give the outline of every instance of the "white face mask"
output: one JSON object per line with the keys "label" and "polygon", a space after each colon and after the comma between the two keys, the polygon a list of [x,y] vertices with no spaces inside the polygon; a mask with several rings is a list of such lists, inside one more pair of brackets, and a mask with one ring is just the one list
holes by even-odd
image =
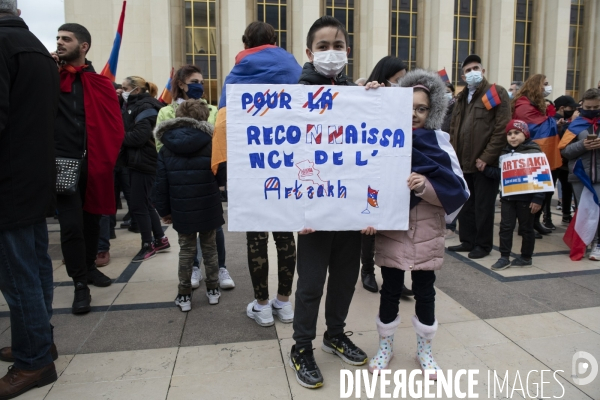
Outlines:
{"label": "white face mask", "polygon": [[131,94],[136,88],[133,88],[131,91],[127,92],[123,91],[121,94],[124,101],[127,102],[128,100],[128,98]]}
{"label": "white face mask", "polygon": [[544,86],[543,96],[545,97],[549,96],[552,92],[552,86],[550,85],[546,86]]}
{"label": "white face mask", "polygon": [[467,84],[472,87],[476,86],[483,80],[483,76],[481,71],[470,71],[465,75]]}
{"label": "white face mask", "polygon": [[445,93],[445,98],[450,101],[450,99],[451,101],[453,97],[452,93]]}
{"label": "white face mask", "polygon": [[386,81],[389,83],[390,87],[400,87],[400,84],[396,82],[392,82],[388,80]]}
{"label": "white face mask", "polygon": [[318,73],[330,78],[337,76],[344,68],[348,61],[346,51],[327,50],[321,52],[313,53],[313,65]]}

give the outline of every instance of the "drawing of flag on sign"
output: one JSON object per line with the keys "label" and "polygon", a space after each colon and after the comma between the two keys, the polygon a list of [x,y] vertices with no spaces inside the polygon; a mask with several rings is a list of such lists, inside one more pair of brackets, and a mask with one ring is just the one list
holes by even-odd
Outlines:
{"label": "drawing of flag on sign", "polygon": [[492,86],[486,93],[482,98],[482,101],[487,110],[490,110],[500,104],[501,104],[501,100],[496,88],[495,84],[492,85]]}
{"label": "drawing of flag on sign", "polygon": [[361,212],[364,214],[370,214],[369,207],[370,206],[375,208],[379,208],[377,198],[379,190],[372,189],[369,185],[368,190],[367,205],[365,209]]}
{"label": "drawing of flag on sign", "polygon": [[554,192],[554,187],[549,164],[547,159],[544,153],[524,154],[514,153],[505,155],[500,157],[502,193],[503,196],[541,192]]}

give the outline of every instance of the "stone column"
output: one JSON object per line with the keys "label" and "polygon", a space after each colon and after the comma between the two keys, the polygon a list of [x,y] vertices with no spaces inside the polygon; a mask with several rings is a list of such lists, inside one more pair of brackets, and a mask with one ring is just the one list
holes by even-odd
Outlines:
{"label": "stone column", "polygon": [[566,92],[566,78],[568,55],[570,10],[571,6],[571,0],[547,0],[545,1],[534,1],[534,9],[532,27],[530,66],[530,75],[541,73],[545,75],[553,87],[553,93],[549,98],[553,100]]}
{"label": "stone column", "polygon": [[584,4],[584,19],[583,32],[580,32],[580,43],[583,49],[580,68],[581,72],[579,86],[579,93],[580,97],[588,88],[595,88],[600,80],[600,5],[597,0],[586,0]]}
{"label": "stone column", "polygon": [[356,16],[358,13],[359,18],[355,20],[355,27],[360,28],[355,30],[355,50],[354,48],[355,66],[354,79],[361,77],[367,78],[378,61],[390,53],[390,1],[374,1],[364,0],[357,3],[358,7],[355,11]]}
{"label": "stone column", "polygon": [[171,55],[171,63],[173,68],[177,69],[185,63],[185,24],[184,16],[185,10],[184,5],[184,1],[180,0],[170,0],[170,8],[169,13],[170,21]]}
{"label": "stone column", "polygon": [[483,67],[486,71],[486,77],[489,82],[497,83],[503,87],[507,88],[512,80],[512,75],[514,51],[514,42],[515,20],[516,0],[478,0],[478,6],[476,44],[475,43],[476,53],[481,57]]}
{"label": "stone column", "polygon": [[288,0],[288,6],[291,10],[291,20],[288,18],[288,38],[291,38],[291,46],[288,46],[288,51],[292,53],[300,65],[302,65],[309,60],[306,55],[306,37],[311,26],[322,14],[323,9],[320,0]]}
{"label": "stone column", "polygon": [[436,71],[445,68],[449,77],[453,76],[452,71],[453,40],[454,36],[453,28],[454,8],[454,2],[446,0],[418,0],[417,29],[417,48],[416,63],[417,67]]}
{"label": "stone column", "polygon": [[247,25],[247,0],[222,0],[217,2],[219,10],[218,13],[219,22],[217,26],[220,33],[220,49],[218,56],[220,66],[219,83],[218,88],[222,86],[224,79],[229,73],[235,64],[235,57],[239,52],[243,50],[243,44],[241,39]]}

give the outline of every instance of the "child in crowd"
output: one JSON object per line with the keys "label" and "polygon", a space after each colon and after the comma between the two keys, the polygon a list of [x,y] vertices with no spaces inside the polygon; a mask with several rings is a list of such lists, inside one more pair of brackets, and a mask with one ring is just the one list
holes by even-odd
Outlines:
{"label": "child in crowd", "polygon": [[422,370],[431,374],[429,378],[435,380],[439,368],[432,355],[431,342],[437,331],[438,323],[435,317],[435,270],[440,269],[444,259],[445,227],[446,221],[452,221],[469,197],[468,187],[463,175],[455,152],[450,144],[448,134],[439,130],[445,117],[448,102],[445,97],[446,87],[437,73],[418,69],[408,72],[400,81],[400,87],[413,87],[413,124],[411,173],[406,183],[411,190],[410,199],[409,230],[404,231],[378,231],[375,240],[376,255],[375,262],[380,267],[383,280],[380,298],[379,314],[376,318],[376,324],[379,335],[379,351],[369,362],[368,371],[387,369],[393,355],[393,344],[394,334],[400,323],[399,303],[403,288],[405,271],[411,271],[416,316],[411,317],[417,336],[417,360]]}
{"label": "child in crowd", "polygon": [[164,144],[158,155],[157,178],[155,185],[155,206],[159,214],[167,224],[172,221],[174,229],[178,232],[180,249],[179,258],[179,291],[174,303],[185,312],[191,310],[191,295],[192,291],[191,278],[194,259],[197,253],[196,243],[198,234],[206,268],[206,285],[209,304],[218,304],[220,296],[218,275],[219,271],[216,242],[216,229],[224,224],[223,211],[218,187],[224,184],[224,177],[219,172],[215,178],[211,167],[213,125],[207,122],[210,110],[202,101],[191,99],[183,102],[176,110],[176,118],[161,123],[155,130],[155,137]]}
{"label": "child in crowd", "polygon": [[[512,267],[530,267],[532,263],[532,256],[535,244],[535,234],[533,226],[535,213],[540,210],[545,198],[545,192],[531,194],[503,195],[501,201],[501,218],[499,235],[500,239],[500,250],[501,256],[491,268],[495,270],[502,270]],[[506,127],[508,145],[502,150],[502,155],[518,153],[524,154],[541,153],[542,151],[538,144],[530,140],[530,133],[527,125],[524,121],[512,119]],[[521,256],[510,262],[509,258],[512,247],[513,233],[517,219],[519,223],[519,233],[522,237]],[[485,172],[494,174],[496,179],[500,178],[500,168],[488,166]]]}
{"label": "child in crowd", "polygon": [[[344,332],[345,322],[356,285],[360,268],[361,231],[317,231],[307,228],[299,232],[297,252],[297,269],[298,277],[295,301],[295,315],[293,324],[295,345],[291,347],[290,366],[295,370],[297,383],[308,388],[317,388],[323,386],[323,377],[314,359],[312,343],[316,336],[316,326],[323,289],[329,272],[325,310],[327,330],[324,334],[322,348],[325,352],[337,355],[349,365],[361,365],[367,362],[367,354],[355,345]],[[344,26],[335,18],[328,16],[322,16],[312,25],[308,32],[306,54],[310,61],[304,65],[299,83],[309,85],[338,85],[355,86],[350,77],[343,73],[350,51],[348,34]],[[380,87],[378,82],[370,82],[365,85],[366,89]],[[361,233],[374,234],[376,229],[368,227]]]}

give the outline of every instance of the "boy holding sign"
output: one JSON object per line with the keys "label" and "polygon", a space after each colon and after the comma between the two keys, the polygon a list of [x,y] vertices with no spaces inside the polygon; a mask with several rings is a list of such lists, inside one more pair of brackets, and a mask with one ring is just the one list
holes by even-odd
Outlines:
{"label": "boy holding sign", "polygon": [[[296,372],[296,380],[302,387],[317,388],[323,386],[323,377],[314,359],[312,343],[316,336],[316,326],[323,289],[329,271],[325,309],[327,330],[324,334],[322,348],[325,352],[337,355],[345,362],[351,365],[361,365],[367,362],[367,354],[355,345],[344,332],[345,321],[353,295],[360,268],[361,231],[320,231],[306,228],[299,232],[297,252],[297,269],[298,277],[295,301],[294,333],[293,337],[295,344],[291,350],[289,364]],[[304,65],[299,83],[307,85],[336,85],[355,86],[350,77],[343,73],[350,50],[348,46],[348,34],[344,26],[335,18],[328,16],[322,16],[312,25],[308,32],[306,54],[310,61]],[[372,236],[376,230],[369,226],[361,232]],[[366,89],[380,87],[378,82],[370,82],[365,85]]]}
{"label": "boy holding sign", "polygon": [[[500,250],[501,256],[496,263],[492,266],[492,270],[502,270],[512,267],[530,267],[532,263],[532,258],[535,242],[535,233],[533,228],[534,214],[540,210],[546,193],[540,192],[510,195],[506,187],[508,179],[506,173],[506,169],[517,170],[513,165],[518,163],[509,161],[508,155],[539,153],[543,156],[541,149],[535,142],[531,141],[528,126],[523,120],[511,120],[506,128],[508,145],[503,149],[500,161],[503,173],[502,182],[504,189],[501,201],[500,244]],[[521,257],[517,258],[510,262],[509,258],[512,246],[513,234],[517,218],[519,222],[519,229],[522,235]],[[490,167],[483,173],[499,174],[501,169]]]}

